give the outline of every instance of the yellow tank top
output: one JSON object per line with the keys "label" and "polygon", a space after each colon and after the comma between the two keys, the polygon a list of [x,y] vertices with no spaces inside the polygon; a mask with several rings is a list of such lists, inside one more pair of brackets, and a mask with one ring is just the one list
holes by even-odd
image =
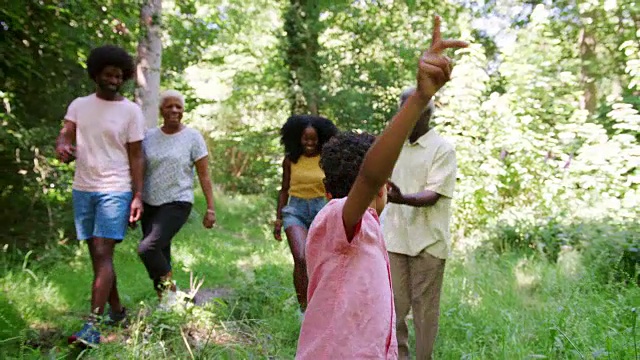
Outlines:
{"label": "yellow tank top", "polygon": [[323,180],[325,176],[319,164],[320,156],[310,157],[302,155],[296,163],[291,162],[291,169],[289,195],[304,199],[311,199],[326,196]]}

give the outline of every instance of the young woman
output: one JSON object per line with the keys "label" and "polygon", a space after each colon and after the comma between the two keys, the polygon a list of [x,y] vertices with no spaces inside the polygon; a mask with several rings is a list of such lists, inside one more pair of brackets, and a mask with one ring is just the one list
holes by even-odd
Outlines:
{"label": "young woman", "polygon": [[211,228],[216,222],[212,184],[208,169],[208,150],[203,137],[198,131],[181,123],[184,110],[184,97],[174,89],[161,93],[160,110],[163,120],[163,126],[148,131],[143,142],[143,148],[145,156],[144,200],[144,211],[141,219],[143,238],[138,248],[139,255],[145,266],[160,300],[166,295],[169,301],[175,297],[176,287],[172,281],[171,260],[171,246],[173,238],[188,219],[194,200],[194,166],[206,199],[207,207],[204,213],[203,224],[204,228]]}
{"label": "young woman", "polygon": [[295,288],[301,312],[304,313],[307,305],[307,286],[308,282],[305,258],[305,246],[308,229],[316,215],[326,203],[325,190],[323,182],[324,174],[319,165],[320,153],[323,145],[338,132],[336,126],[328,119],[310,115],[296,115],[290,117],[281,129],[281,141],[285,149],[282,184],[278,201],[274,235],[277,240],[281,241],[281,231],[283,227],[287,236],[288,243],[294,260],[294,268],[293,275]]}

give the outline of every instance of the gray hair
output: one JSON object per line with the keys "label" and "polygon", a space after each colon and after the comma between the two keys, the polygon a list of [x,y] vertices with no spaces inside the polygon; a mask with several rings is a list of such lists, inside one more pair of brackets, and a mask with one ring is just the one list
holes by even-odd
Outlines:
{"label": "gray hair", "polygon": [[[406,88],[401,94],[399,98],[399,108],[401,108],[408,99],[409,97],[415,93],[416,89],[415,87],[409,87],[411,88]],[[434,115],[435,109],[435,105],[433,99],[431,99],[423,111],[423,114],[428,113],[429,118]]]}
{"label": "gray hair", "polygon": [[176,90],[170,89],[171,90],[166,90],[161,93],[160,95],[160,99],[159,103],[160,107],[162,106],[165,100],[169,98],[173,98],[179,100],[182,106],[184,107],[185,103],[184,97],[180,92]]}

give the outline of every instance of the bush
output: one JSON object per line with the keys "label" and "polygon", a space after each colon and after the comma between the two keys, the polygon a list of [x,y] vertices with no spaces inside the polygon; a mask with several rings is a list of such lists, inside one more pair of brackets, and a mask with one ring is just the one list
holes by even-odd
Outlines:
{"label": "bush", "polygon": [[557,262],[559,256],[564,249],[574,249],[580,252],[583,265],[587,272],[600,283],[620,282],[640,284],[640,225],[632,222],[617,222],[611,219],[604,219],[597,221],[568,221],[553,216],[542,221],[533,221],[521,220],[510,224],[500,223],[494,227],[489,242],[494,250],[499,253],[514,251],[526,251],[538,253],[551,262]]}
{"label": "bush", "polygon": [[587,234],[590,239],[585,240],[583,243],[584,262],[592,275],[600,282],[604,283],[615,282],[635,283],[640,287],[640,226],[636,223],[629,223],[617,224],[612,222],[610,223],[601,223],[596,226],[592,226]]}
{"label": "bush", "polygon": [[521,250],[536,251],[542,254],[551,261],[555,262],[557,259],[562,246],[575,246],[579,244],[581,240],[579,231],[575,231],[571,226],[564,225],[557,217],[550,217],[541,221],[520,220],[512,224],[502,223],[498,223],[493,231],[494,235],[491,240],[494,249],[500,253],[512,250]]}
{"label": "bush", "polygon": [[258,194],[275,192],[279,187],[282,157],[282,150],[279,145],[279,136],[276,129],[265,131],[256,131],[248,127],[236,130],[230,135],[210,140],[209,146],[211,153],[212,169],[214,182],[226,191],[243,194]]}

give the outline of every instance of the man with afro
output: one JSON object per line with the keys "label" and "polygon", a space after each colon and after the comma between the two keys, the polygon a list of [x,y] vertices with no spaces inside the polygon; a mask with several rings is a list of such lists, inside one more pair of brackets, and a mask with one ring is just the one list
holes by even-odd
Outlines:
{"label": "man with afro", "polygon": [[115,245],[124,239],[127,226],[138,221],[142,211],[143,163],[142,142],[144,134],[144,116],[139,106],[120,95],[121,86],[134,76],[134,62],[131,56],[121,47],[107,45],[93,49],[87,60],[88,75],[96,85],[95,92],[87,96],[77,98],[71,102],[64,118],[64,124],[56,142],[56,153],[59,160],[66,163],[76,160],[72,194],[75,225],[78,239],[87,242],[92,263],[94,275],[91,300],[91,317],[81,330],[69,337],[69,343],[79,343],[85,346],[97,346],[101,340],[97,322],[102,317],[106,303],[111,305],[107,321],[114,323],[124,320],[126,313],[118,295],[113,259]]}

